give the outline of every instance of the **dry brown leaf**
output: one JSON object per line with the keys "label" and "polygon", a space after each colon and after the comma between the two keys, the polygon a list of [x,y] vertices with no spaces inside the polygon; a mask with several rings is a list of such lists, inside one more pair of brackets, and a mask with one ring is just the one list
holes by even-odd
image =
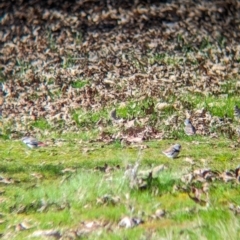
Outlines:
{"label": "dry brown leaf", "polygon": [[70,168],[66,168],[64,169],[60,172],[65,173],[70,173],[68,172],[72,173],[76,172],[76,169]]}
{"label": "dry brown leaf", "polygon": [[[133,6],[130,2],[122,1],[116,7],[111,1],[107,4],[100,3],[97,8],[94,1],[81,1],[66,8],[65,4],[59,5],[57,9],[50,8],[51,1],[44,7],[39,1],[19,3],[11,12],[11,2],[4,2],[1,6],[5,16],[1,19],[2,29],[0,36],[2,46],[0,50],[1,60],[0,68],[5,81],[0,88],[5,98],[0,100],[1,112],[4,119],[3,126],[11,121],[11,130],[16,131],[33,133],[40,130],[29,126],[40,119],[46,119],[51,126],[62,131],[79,131],[78,122],[72,118],[72,109],[101,111],[124,103],[128,107],[129,100],[133,99],[142,103],[149,97],[155,101],[140,109],[148,119],[141,122],[145,126],[149,125],[153,126],[157,125],[156,130],[166,120],[166,125],[173,127],[168,131],[176,131],[180,128],[181,120],[185,115],[185,111],[193,108],[192,103],[183,100],[188,92],[197,93],[203,96],[210,93],[219,96],[226,93],[222,88],[228,79],[237,79],[239,72],[239,33],[238,24],[234,24],[238,18],[240,6],[233,1],[207,1],[200,3],[186,0],[183,5],[180,1],[164,3],[160,1],[155,3],[138,1]],[[228,134],[231,139],[232,122],[226,123],[227,127],[218,126],[215,133],[211,133],[212,115],[203,111],[191,114],[194,125],[198,126],[197,134],[218,138],[218,132]],[[169,96],[177,96],[177,101],[173,105],[178,115],[165,119],[163,104],[168,104]],[[163,133],[153,132],[146,134],[148,138],[159,138],[171,136],[171,132]],[[154,120],[150,117],[154,114],[154,108],[159,111],[163,121]],[[103,131],[108,127],[108,123],[100,120],[98,123]],[[239,95],[238,82],[236,87],[228,91],[232,94]],[[28,23],[19,29],[19,17]],[[122,123],[113,123],[123,134]],[[157,16],[166,19],[159,26]],[[110,138],[99,138],[107,143],[112,142]],[[94,124],[90,124],[85,128],[91,130]],[[217,40],[220,36],[224,36],[224,41]],[[85,29],[79,36],[79,28]],[[87,85],[80,85],[87,79]],[[155,102],[161,102],[155,106]]]}
{"label": "dry brown leaf", "polygon": [[124,122],[124,126],[126,129],[131,128],[135,126],[135,120],[130,120],[132,121],[127,121],[125,124]]}
{"label": "dry brown leaf", "polygon": [[33,226],[27,222],[24,221],[24,222],[17,224],[15,228],[15,231],[20,231],[27,230],[33,228]]}
{"label": "dry brown leaf", "polygon": [[39,173],[33,173],[30,175],[37,179],[39,179],[43,178],[43,175]]}
{"label": "dry brown leaf", "polygon": [[232,203],[229,204],[229,209],[233,211],[235,215],[239,215],[240,213],[240,208],[239,204],[238,206]]}
{"label": "dry brown leaf", "polygon": [[143,220],[139,218],[131,218],[127,216],[125,217],[123,217],[118,224],[119,227],[128,228],[132,228],[144,222],[143,221]]}
{"label": "dry brown leaf", "polygon": [[82,152],[85,153],[86,153],[96,150],[95,148],[84,147],[83,149],[82,147]]}
{"label": "dry brown leaf", "polygon": [[193,159],[188,157],[187,156],[184,160],[189,163],[193,165],[194,164],[195,164]]}
{"label": "dry brown leaf", "polygon": [[189,194],[188,194],[191,199],[195,202],[199,204],[204,206],[208,206],[209,203],[208,194],[206,193],[201,189],[195,187],[191,187],[191,190]]}
{"label": "dry brown leaf", "polygon": [[34,231],[31,235],[31,237],[53,237],[57,239],[60,239],[61,238],[61,234],[59,230],[50,229],[48,230],[40,230]]}
{"label": "dry brown leaf", "polygon": [[153,214],[154,218],[158,218],[159,219],[165,216],[166,215],[166,211],[162,209],[157,209],[154,214],[154,216]]}
{"label": "dry brown leaf", "polygon": [[143,139],[142,137],[130,137],[132,136],[128,137],[127,136],[126,141],[127,141],[131,143],[142,143]]}
{"label": "dry brown leaf", "polygon": [[4,222],[7,220],[1,219],[0,219],[0,224],[6,223]]}
{"label": "dry brown leaf", "polygon": [[222,173],[221,172],[219,176],[221,180],[222,179],[224,182],[227,182],[235,180],[236,178],[232,172],[226,171]]}
{"label": "dry brown leaf", "polygon": [[7,184],[13,184],[14,182],[14,180],[10,178],[5,178],[0,176],[0,183]]}

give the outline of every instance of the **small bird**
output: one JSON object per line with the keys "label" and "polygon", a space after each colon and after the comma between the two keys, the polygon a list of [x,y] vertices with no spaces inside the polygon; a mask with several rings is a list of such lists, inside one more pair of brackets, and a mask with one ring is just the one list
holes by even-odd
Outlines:
{"label": "small bird", "polygon": [[45,146],[45,145],[44,143],[39,141],[35,138],[31,137],[24,137],[21,139],[23,143],[24,143],[30,148],[36,148],[40,146]]}
{"label": "small bird", "polygon": [[112,109],[109,115],[112,120],[118,120],[117,114],[116,113],[116,109],[114,109],[116,108]]}
{"label": "small bird", "polygon": [[238,119],[240,119],[240,108],[236,105],[235,104],[234,111],[234,116]]}
{"label": "small bird", "polygon": [[123,121],[123,119],[118,117],[116,111],[115,107],[114,109],[110,111],[109,116],[112,121],[112,122],[117,123],[122,123]]}
{"label": "small bird", "polygon": [[196,130],[195,127],[194,127],[189,119],[186,119],[184,122],[185,126],[184,130],[186,134],[186,135],[191,136],[196,134]]}
{"label": "small bird", "polygon": [[164,151],[161,152],[166,155],[166,156],[170,158],[174,158],[177,157],[180,152],[181,148],[181,145],[180,144],[176,144],[172,146],[171,147]]}

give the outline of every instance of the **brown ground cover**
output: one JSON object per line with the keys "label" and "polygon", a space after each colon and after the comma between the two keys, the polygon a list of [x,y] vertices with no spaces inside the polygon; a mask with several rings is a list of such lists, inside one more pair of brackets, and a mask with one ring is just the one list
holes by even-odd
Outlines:
{"label": "brown ground cover", "polygon": [[[184,120],[187,111],[191,111],[192,116],[204,117],[204,121],[208,121],[204,111],[195,113],[192,105],[183,98],[188,94],[194,94],[219,96],[225,93],[221,86],[230,79],[237,79],[239,75],[240,1],[86,1],[46,1],[19,1],[13,4],[8,1],[0,3],[0,15],[3,16],[0,23],[0,62],[2,89],[4,100],[1,106],[3,118],[3,125],[11,124],[11,131],[24,132],[38,131],[31,124],[40,119],[46,119],[50,125],[63,130],[74,131],[79,128],[77,121],[72,117],[75,110],[96,112],[109,110],[114,107],[126,106],[130,101],[148,101],[154,104],[154,108],[147,106],[143,111],[145,115],[142,119],[143,125],[158,126],[157,120],[151,121],[151,115],[156,112],[157,103],[170,101],[179,118]],[[109,123],[104,117],[100,124],[104,129]],[[232,94],[238,94],[240,90],[236,87]],[[198,131],[204,134],[208,131],[203,128]]]}

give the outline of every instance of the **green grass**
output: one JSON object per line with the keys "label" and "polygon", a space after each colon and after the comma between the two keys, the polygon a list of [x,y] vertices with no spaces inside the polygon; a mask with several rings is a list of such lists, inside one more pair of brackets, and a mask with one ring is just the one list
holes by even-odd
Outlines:
{"label": "green grass", "polygon": [[[152,114],[156,116],[156,114],[154,111],[154,105],[155,101],[154,99],[150,97],[146,97],[146,98],[140,101],[133,100],[129,100],[127,104],[125,106],[117,108],[117,114],[121,117],[125,119],[132,119],[138,117],[142,117],[146,115],[146,111],[150,111]],[[151,109],[152,107],[152,111]]]}
{"label": "green grass", "polygon": [[[228,208],[229,203],[240,205],[239,191],[237,183],[225,183],[221,181],[210,182],[210,202],[209,207],[202,206],[191,200],[186,192],[179,190],[174,190],[176,186],[182,186],[181,177],[193,169],[204,168],[208,167],[212,169],[221,171],[236,168],[239,162],[240,151],[237,149],[233,151],[229,146],[230,140],[221,139],[217,142],[210,140],[206,141],[203,137],[198,139],[201,143],[196,145],[183,139],[177,140],[182,146],[182,152],[176,160],[169,160],[160,152],[175,141],[171,140],[145,142],[150,147],[142,151],[139,171],[149,169],[163,163],[167,168],[144,190],[130,189],[129,181],[124,175],[125,169],[128,164],[134,164],[138,155],[138,149],[123,148],[117,143],[102,147],[97,143],[90,143],[86,140],[81,143],[74,142],[78,135],[66,135],[61,147],[53,146],[31,150],[18,141],[6,140],[0,140],[0,175],[4,178],[11,178],[15,182],[10,184],[1,184],[0,188],[2,192],[0,210],[4,221],[0,226],[0,233],[5,234],[13,234],[15,239],[24,239],[36,230],[51,229],[60,229],[63,234],[70,229],[76,229],[82,221],[103,221],[111,222],[114,231],[110,232],[103,228],[88,233],[85,237],[89,239],[118,239],[143,238],[151,234],[158,239],[183,239],[187,237],[191,239],[197,239],[201,236],[210,239],[224,239],[227,235],[231,240],[239,237],[240,224],[239,220]],[[143,219],[144,223],[130,230],[117,227],[118,222],[125,216],[137,216]],[[33,228],[15,233],[15,228],[6,228],[10,225],[14,226],[25,221],[32,222]],[[98,170],[94,170],[96,166],[101,167],[106,163],[113,168],[119,164],[120,168],[108,173],[104,173]],[[152,219],[151,217],[158,208],[166,210],[166,216],[161,219]],[[119,200],[113,204],[109,202],[104,203],[98,202],[103,196],[117,197]],[[192,166],[184,160],[188,156],[196,163]],[[83,147],[93,148],[93,151],[87,152],[81,151]],[[32,174],[41,174],[41,178],[37,178]],[[73,171],[62,171],[70,167]]]}
{"label": "green grass", "polygon": [[50,126],[47,120],[45,119],[41,119],[34,121],[31,125],[32,127],[37,128],[43,130],[51,129],[50,128]]}
{"label": "green grass", "polygon": [[[190,194],[190,190],[196,188],[201,190],[203,186],[202,181],[183,182],[183,177],[195,170],[208,168],[220,172],[235,168],[239,165],[240,151],[237,146],[236,136],[231,137],[231,130],[228,123],[238,124],[234,118],[233,111],[235,105],[240,106],[236,77],[220,83],[213,94],[207,91],[195,92],[185,86],[177,92],[162,94],[160,98],[153,96],[132,96],[115,104],[117,116],[126,120],[136,119],[135,128],[140,130],[143,124],[138,119],[149,117],[147,124],[156,129],[169,133],[165,140],[143,142],[147,147],[140,151],[140,146],[122,145],[120,138],[108,143],[96,140],[101,132],[111,135],[128,129],[123,125],[115,126],[108,117],[113,105],[106,104],[100,108],[90,110],[76,109],[70,114],[80,131],[60,133],[46,119],[38,119],[29,124],[29,129],[37,131],[49,143],[47,147],[31,150],[18,140],[12,140],[11,126],[14,121],[1,124],[0,147],[0,234],[11,239],[28,239],[35,230],[58,229],[63,235],[72,230],[77,232],[84,228],[84,222],[107,222],[111,229],[99,226],[78,237],[85,239],[240,239],[240,219],[229,208],[230,203],[240,207],[239,182],[225,182],[220,179],[209,181],[209,200],[207,204],[198,204]],[[181,67],[187,64],[198,67],[200,63],[195,54],[202,56],[202,61],[211,59],[208,51],[216,47],[208,38],[203,39],[199,46],[179,35],[175,46],[176,54],[169,52],[150,52],[140,57],[133,52],[128,53],[129,63],[142,73],[146,73],[148,66],[162,66]],[[183,130],[183,123],[174,129],[172,124],[166,125],[165,121],[176,115],[181,122],[185,110],[194,111],[204,109],[216,118],[225,118],[228,122],[224,123],[229,130],[230,134],[222,133],[220,127],[212,127],[210,131],[220,133],[220,138],[212,139],[207,136],[186,136]],[[125,172],[129,165],[134,165],[138,159],[140,162],[138,180],[142,179],[147,182],[145,188],[131,187],[130,180],[126,177]],[[160,152],[176,142],[181,143],[182,151],[178,158],[173,160],[167,158]],[[119,228],[118,223],[125,216],[142,218],[143,223],[130,229]],[[87,86],[91,86],[91,80],[83,77],[77,77],[69,83],[76,91],[82,91]],[[62,65],[64,69],[75,67],[79,60],[70,50],[63,59]],[[31,67],[27,62],[17,59],[18,74],[22,77]],[[167,168],[153,178],[145,172],[161,164]],[[49,47],[54,52],[58,51],[55,36],[49,32],[47,36]],[[62,97],[63,91],[58,89],[48,93],[53,100]],[[28,221],[33,228],[16,231],[16,225]],[[163,209],[166,213],[164,217],[157,219],[155,213],[159,209]],[[225,47],[225,39],[220,37],[216,44],[220,47]],[[82,42],[82,34],[76,34],[74,41],[79,44]],[[157,109],[157,104],[164,102],[169,105],[163,109]],[[61,119],[56,124],[60,130],[66,125]],[[45,79],[48,86],[55,83],[55,78]],[[198,82],[200,77],[196,74],[190,85]],[[29,96],[33,100],[38,98],[37,92]],[[106,163],[112,170],[103,172]],[[124,85],[118,85],[119,91],[126,90]],[[141,172],[145,173],[145,178],[141,177]],[[165,87],[159,88],[164,93]],[[180,111],[176,105],[181,105]]]}
{"label": "green grass", "polygon": [[94,125],[100,120],[103,118],[107,119],[108,117],[108,112],[107,114],[106,110],[96,111],[87,111],[80,109],[79,110],[75,110],[72,114],[72,117],[73,119],[79,127],[85,127]]}
{"label": "green grass", "polygon": [[82,88],[88,84],[88,80],[84,80],[78,79],[72,83],[72,87],[75,88]]}
{"label": "green grass", "polygon": [[[100,15],[96,13],[98,8],[93,8],[90,15],[86,8],[81,14],[84,20],[79,26],[77,16],[65,14],[62,19],[56,10],[52,15],[47,11],[41,20],[33,19],[35,26],[44,21],[45,27],[36,28],[28,40],[29,29],[14,27],[14,21],[11,21],[11,34],[4,30],[4,37],[9,40],[2,52],[5,66],[0,67],[0,82],[6,82],[6,102],[8,107],[3,106],[3,116],[0,121],[0,236],[4,239],[32,239],[32,233],[37,230],[57,229],[67,239],[67,233],[72,230],[77,234],[84,228],[85,233],[72,239],[240,239],[240,225],[239,214],[228,208],[232,203],[238,209],[240,205],[239,182],[233,181],[225,182],[218,177],[208,180],[208,195],[207,204],[196,197],[199,192],[206,198],[204,179],[200,177],[188,182],[183,178],[197,170],[210,168],[219,174],[230,169],[233,173],[239,164],[240,152],[236,129],[240,123],[234,116],[234,105],[240,106],[239,93],[239,76],[238,65],[240,59],[237,55],[235,36],[231,40],[220,35],[206,33],[211,28],[204,29],[208,16],[194,17],[190,24],[177,24],[181,22],[181,17],[176,22],[177,28],[167,21],[164,28],[159,31],[149,24],[158,6],[151,8],[150,19],[147,13],[141,18],[131,23],[141,26],[141,31],[136,35],[124,30],[125,21],[118,21],[118,17],[128,12],[119,11],[108,6],[110,12],[102,5]],[[122,139],[139,136],[139,131],[149,130],[162,134],[164,139],[149,141],[145,140],[139,144],[122,143]],[[46,147],[29,150],[19,139],[28,132],[47,143]],[[199,132],[206,126],[206,132],[194,136],[185,136],[183,121],[188,114]],[[117,225],[124,216],[141,218],[144,223],[125,230]],[[161,151],[176,143],[180,143],[182,147],[179,157],[173,160],[165,157]],[[50,107],[45,117],[29,121],[22,116],[46,106]],[[135,165],[139,160],[139,169],[133,185],[127,177],[126,169]],[[115,106],[118,117],[123,119],[122,124],[110,120],[109,113]],[[153,178],[152,168],[163,164],[166,168]],[[94,221],[100,225],[92,229],[84,227],[84,223]],[[29,222],[32,228],[20,230],[16,227],[25,222]],[[202,29],[192,29],[198,17],[202,22]],[[158,219],[155,213],[160,209],[165,210],[166,215]],[[170,11],[164,8],[161,14],[174,15],[175,7]],[[117,24],[113,35],[108,25],[110,20],[110,26]],[[204,110],[207,114],[200,117],[195,112]],[[22,21],[31,21],[19,13]],[[154,136],[146,131],[146,140]],[[78,11],[79,6],[73,6],[72,12]],[[165,108],[158,107],[160,103],[167,103]],[[66,11],[70,6],[64,3],[63,7]],[[46,23],[50,14],[51,26]],[[17,36],[11,44],[11,35]],[[60,29],[58,18],[64,25]],[[101,226],[101,222],[105,222],[109,227]],[[214,27],[214,15],[210,17]],[[145,5],[135,13],[143,11]],[[40,100],[44,101],[44,106],[40,106]],[[46,239],[43,235],[35,239]],[[178,14],[185,14],[183,8]],[[147,184],[141,188],[141,181]],[[109,28],[105,33],[105,27]]]}
{"label": "green grass", "polygon": [[[235,96],[237,95],[228,95],[228,94],[220,96],[206,96],[202,94],[188,94],[183,97],[182,96],[182,101],[185,101],[185,105],[187,102],[191,107],[191,109],[200,109],[204,108],[205,110],[209,111],[212,116],[225,117],[233,118],[233,110],[235,105],[239,105],[240,104],[239,99]],[[224,92],[228,92],[226,91],[224,90]]]}

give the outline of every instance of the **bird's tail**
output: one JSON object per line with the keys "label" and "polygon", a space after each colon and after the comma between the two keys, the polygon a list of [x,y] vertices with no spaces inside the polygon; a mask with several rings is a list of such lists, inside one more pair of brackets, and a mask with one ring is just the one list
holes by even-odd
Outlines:
{"label": "bird's tail", "polygon": [[38,146],[43,147],[47,146],[48,145],[42,142],[38,142]]}

